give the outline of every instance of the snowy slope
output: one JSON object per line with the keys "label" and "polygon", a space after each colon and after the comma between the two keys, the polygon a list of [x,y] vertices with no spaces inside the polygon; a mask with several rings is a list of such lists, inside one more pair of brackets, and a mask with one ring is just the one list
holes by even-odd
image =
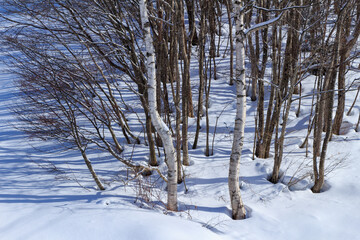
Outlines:
{"label": "snowy slope", "polygon": [[[139,204],[135,184],[108,180],[105,172],[115,165],[113,176],[117,175],[117,163],[103,164],[98,163],[99,175],[106,181],[107,191],[97,192],[77,153],[50,151],[42,153],[35,150],[40,146],[49,149],[55,148],[54,143],[42,143],[34,141],[28,141],[23,133],[16,129],[16,119],[9,110],[15,98],[14,77],[6,72],[7,67],[0,64],[0,240],[29,239],[158,239],[277,239],[281,240],[290,239],[359,239],[360,213],[360,133],[353,131],[360,109],[359,99],[351,115],[345,118],[346,135],[335,136],[329,146],[327,164],[339,166],[326,176],[326,191],[314,195],[310,190],[311,185],[310,176],[289,189],[284,183],[272,184],[266,180],[273,165],[272,158],[251,160],[252,154],[254,119],[256,103],[248,101],[245,147],[244,145],[241,167],[242,195],[248,211],[248,219],[240,221],[232,221],[229,215],[230,205],[227,186],[227,177],[235,109],[234,98],[234,87],[228,86],[226,74],[228,63],[227,59],[218,59],[219,80],[213,81],[211,96],[211,106],[209,110],[213,133],[217,117],[218,123],[213,156],[204,157],[204,132],[201,136],[198,149],[190,151],[191,160],[193,164],[185,169],[188,192],[185,194],[183,185],[179,186],[179,203],[180,211],[176,213],[167,212],[158,201],[165,201],[164,196],[154,196],[155,205]],[[301,177],[293,174],[300,165],[304,171],[311,170],[311,166],[305,165],[312,160],[305,157],[305,149],[300,149],[299,145],[306,133],[311,97],[303,100],[301,115],[298,119],[292,112],[287,130],[283,169],[285,182],[293,177]],[[346,112],[355,97],[355,92],[349,92],[347,96]],[[312,86],[311,76],[304,84],[305,93],[309,93]],[[195,120],[190,120],[189,136],[193,137],[195,129]],[[59,163],[59,169],[50,163]],[[194,93],[197,87],[194,80]],[[353,73],[352,79],[359,74]],[[144,154],[138,149],[137,154]]]}
{"label": "snowy slope", "polygon": [[23,134],[15,129],[16,121],[8,109],[12,103],[14,90],[11,76],[5,73],[5,67],[1,64],[0,75],[0,175],[0,240],[23,239],[158,239],[169,239],[169,232],[174,234],[170,239],[220,239],[217,235],[204,228],[200,224],[169,216],[158,212],[142,209],[134,205],[135,197],[127,196],[123,188],[119,191],[111,190],[100,192],[86,190],[73,181],[68,180],[51,171],[51,167],[44,164],[35,164],[41,162],[33,147],[34,143],[28,142]]}

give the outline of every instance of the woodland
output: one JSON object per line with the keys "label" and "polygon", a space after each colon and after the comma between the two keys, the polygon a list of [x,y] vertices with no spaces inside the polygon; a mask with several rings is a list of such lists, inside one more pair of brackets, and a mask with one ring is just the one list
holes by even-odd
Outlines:
{"label": "woodland", "polygon": [[[99,154],[120,164],[120,185],[124,183],[138,185],[136,196],[148,204],[155,203],[166,211],[177,212],[182,209],[179,197],[192,191],[193,183],[186,172],[196,165],[195,158],[210,159],[219,152],[220,147],[225,147],[227,152],[222,158],[227,170],[226,198],[230,207],[229,216],[234,220],[252,218],[240,193],[246,185],[241,179],[243,172],[241,162],[245,154],[250,162],[265,159],[271,166],[265,180],[274,185],[282,183],[290,188],[307,178],[307,188],[315,195],[327,190],[326,175],[340,166],[340,162],[329,164],[329,146],[337,137],[345,135],[344,130],[358,133],[360,120],[359,102],[360,82],[359,40],[360,30],[360,2],[356,0],[234,0],[127,0],[22,0],[3,0],[0,4],[0,42],[3,54],[2,61],[15,79],[16,100],[11,109],[17,120],[16,127],[30,139],[47,143],[56,143],[55,155],[68,150],[81,156],[79,163],[87,169],[88,177],[96,186],[91,193],[106,191],[112,185],[105,179],[115,176],[112,168],[98,170],[95,162],[102,161],[93,156]],[[309,159],[306,174],[298,175],[306,166],[300,164],[288,181],[284,182],[285,172],[284,159]],[[287,150],[294,119],[301,119],[303,128],[297,139],[298,148],[295,155]],[[214,107],[221,93],[231,100]],[[54,170],[62,167],[53,163]]]}

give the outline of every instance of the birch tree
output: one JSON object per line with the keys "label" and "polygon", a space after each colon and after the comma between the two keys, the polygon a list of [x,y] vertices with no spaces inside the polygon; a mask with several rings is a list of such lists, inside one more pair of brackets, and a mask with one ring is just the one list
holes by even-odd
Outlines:
{"label": "birch tree", "polygon": [[244,16],[241,10],[241,7],[243,3],[241,0],[236,0],[234,3],[234,9],[236,29],[236,68],[235,72],[236,94],[236,112],[234,132],[234,137],[230,159],[229,174],[228,182],[232,212],[232,217],[234,220],[243,219],[246,217],[246,211],[241,198],[239,182],[239,173],[241,153],[244,140],[244,134],[246,115],[246,98],[245,75],[245,45],[244,20]]}
{"label": "birch tree", "polygon": [[161,118],[157,110],[156,97],[156,81],[155,58],[155,53],[152,36],[150,30],[150,24],[147,11],[147,0],[140,0],[139,3],[142,26],[144,33],[144,37],[146,49],[146,65],[148,85],[148,94],[149,108],[153,125],[160,136],[162,140],[165,152],[166,158],[166,162],[168,169],[168,182],[167,193],[168,191],[167,207],[169,210],[176,211],[177,209],[177,165],[175,151],[172,138],[171,133],[169,129],[165,123]]}
{"label": "birch tree", "polygon": [[246,118],[246,96],[245,73],[245,44],[247,35],[259,30],[266,28],[270,25],[275,23],[281,19],[287,9],[291,9],[291,4],[286,8],[282,9],[279,15],[269,20],[258,23],[245,29],[244,26],[244,11],[245,13],[244,1],[239,0],[235,0],[233,8],[235,17],[236,33],[236,68],[235,72],[236,92],[236,113],[234,131],[234,136],[231,154],[230,156],[229,175],[228,183],[232,210],[232,218],[236,220],[239,219],[244,219],[246,216],[246,211],[241,198],[239,182],[239,173],[241,153],[244,142],[244,134]]}

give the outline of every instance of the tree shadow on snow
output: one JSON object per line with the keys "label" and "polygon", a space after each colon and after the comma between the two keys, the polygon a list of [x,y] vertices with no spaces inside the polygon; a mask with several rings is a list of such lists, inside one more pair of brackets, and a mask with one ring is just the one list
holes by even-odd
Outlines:
{"label": "tree shadow on snow", "polygon": [[65,203],[67,202],[72,204],[77,201],[87,203],[96,202],[96,203],[100,200],[108,198],[116,198],[120,200],[124,200],[124,201],[133,203],[137,199],[134,197],[122,195],[103,194],[99,192],[95,194],[71,195],[40,195],[18,194],[0,194],[0,203]]}

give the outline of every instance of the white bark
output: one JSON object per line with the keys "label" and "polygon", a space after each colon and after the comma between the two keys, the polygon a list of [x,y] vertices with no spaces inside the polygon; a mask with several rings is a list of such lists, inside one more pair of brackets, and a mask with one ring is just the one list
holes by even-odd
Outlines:
{"label": "white bark", "polygon": [[174,150],[173,142],[170,130],[162,120],[157,111],[156,106],[156,83],[155,60],[155,51],[153,45],[153,41],[150,30],[150,24],[147,12],[147,0],[140,0],[139,2],[141,18],[142,25],[145,37],[146,55],[146,63],[148,82],[148,94],[149,108],[152,122],[156,130],[160,136],[164,145],[164,147],[166,158],[166,162],[168,169],[168,182],[167,193],[168,191],[167,207],[169,210],[176,211],[177,209],[177,174],[175,148]]}
{"label": "white bark", "polygon": [[236,106],[237,106],[235,122],[233,144],[230,159],[228,184],[232,210],[232,219],[244,219],[246,216],[246,211],[241,198],[239,182],[239,173],[241,153],[243,145],[246,114],[246,99],[245,76],[245,50],[244,45],[245,41],[244,24],[244,17],[241,11],[242,0],[235,0],[234,7],[236,30],[236,71],[235,75],[236,87]]}

